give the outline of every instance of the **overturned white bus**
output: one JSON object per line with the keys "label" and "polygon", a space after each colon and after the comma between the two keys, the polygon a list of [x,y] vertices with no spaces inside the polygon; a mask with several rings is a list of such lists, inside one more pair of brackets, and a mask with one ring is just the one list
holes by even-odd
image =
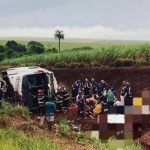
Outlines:
{"label": "overturned white bus", "polygon": [[47,70],[36,66],[31,66],[33,67],[24,67],[12,68],[2,71],[2,77],[5,82],[6,82],[7,88],[6,95],[8,100],[12,103],[19,103],[23,104],[31,109],[37,108],[38,107],[37,98],[37,91],[42,89],[47,97],[51,97],[54,96],[57,91],[57,82],[53,72]]}

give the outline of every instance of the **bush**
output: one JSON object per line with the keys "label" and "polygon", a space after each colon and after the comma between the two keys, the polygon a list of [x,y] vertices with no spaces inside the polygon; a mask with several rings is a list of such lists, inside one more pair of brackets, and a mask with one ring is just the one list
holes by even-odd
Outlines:
{"label": "bush", "polygon": [[58,53],[58,49],[54,48],[49,49],[47,51],[51,53]]}
{"label": "bush", "polygon": [[64,68],[68,67],[68,64],[65,62],[61,62],[57,63],[53,66],[56,68]]}
{"label": "bush", "polygon": [[26,46],[21,44],[19,44],[15,41],[13,40],[11,41],[7,41],[7,43],[5,45],[7,49],[11,49],[15,51],[16,52],[26,52]]}
{"label": "bush", "polygon": [[93,50],[93,48],[91,47],[78,47],[80,48],[75,48],[71,49],[71,51],[75,51],[86,50]]}
{"label": "bush", "polygon": [[23,52],[26,52],[26,46],[21,44],[19,44],[18,43],[16,52],[21,52],[19,53]]}
{"label": "bush", "polygon": [[113,64],[113,66],[118,67],[126,67],[135,66],[136,65],[136,61],[132,59],[117,59]]}
{"label": "bush", "polygon": [[44,45],[39,42],[33,41],[32,41],[28,43],[27,47],[28,51],[32,53],[36,53],[39,54],[44,53],[45,49],[44,50]]}
{"label": "bush", "polygon": [[18,43],[16,41],[12,40],[13,41],[7,41],[5,45],[8,49],[12,49],[16,51],[17,49]]}
{"label": "bush", "polygon": [[4,53],[5,51],[5,50],[4,46],[0,45],[0,53]]}
{"label": "bush", "polygon": [[14,106],[7,102],[3,101],[2,106],[4,108],[0,109],[0,115],[14,116],[17,115],[17,114],[22,116],[26,118],[29,118],[30,113],[28,109],[28,108],[17,105]]}
{"label": "bush", "polygon": [[4,53],[0,53],[0,61],[3,61],[5,58],[5,54]]}
{"label": "bush", "polygon": [[11,58],[13,58],[16,54],[16,53],[13,49],[9,49],[8,51],[7,49],[6,56],[6,57],[10,59]]}

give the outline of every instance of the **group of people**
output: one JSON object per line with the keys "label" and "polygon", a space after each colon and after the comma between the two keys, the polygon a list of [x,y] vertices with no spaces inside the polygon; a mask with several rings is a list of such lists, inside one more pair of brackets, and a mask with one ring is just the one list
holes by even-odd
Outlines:
{"label": "group of people", "polygon": [[[44,113],[46,119],[50,126],[51,127],[50,123],[54,122],[55,111],[73,110],[75,107],[79,120],[81,117],[81,119],[89,117],[94,117],[98,114],[105,112],[107,113],[112,107],[117,106],[132,105],[132,92],[130,83],[127,81],[123,81],[120,92],[120,96],[119,100],[117,100],[117,96],[115,86],[111,85],[108,85],[103,79],[99,82],[97,82],[93,77],[90,81],[86,78],[83,82],[83,80],[78,80],[73,83],[72,88],[72,101],[70,101],[71,99],[65,87],[62,83],[58,83],[57,94],[56,92],[55,96],[50,98],[46,97],[44,92],[42,89],[38,89],[36,98],[38,103],[39,109],[39,111]],[[4,84],[0,82],[0,106],[1,108],[2,94],[3,96],[2,84]]]}
{"label": "group of people", "polygon": [[[79,119],[80,118],[84,118],[93,114],[93,116],[97,115],[97,114],[105,112],[109,112],[114,106],[120,106],[128,105],[132,105],[132,97],[131,86],[129,82],[127,81],[123,81],[120,93],[120,97],[118,100],[115,88],[113,85],[109,85],[103,80],[99,83],[94,80],[96,79],[92,78],[91,80],[88,80],[87,77],[84,81],[78,80],[73,83],[72,88],[72,97],[77,106],[77,111]],[[118,111],[115,113],[119,113],[121,112],[119,109],[121,108],[119,107]]]}
{"label": "group of people", "polygon": [[[75,101],[77,94],[78,96],[79,91],[82,91],[87,98],[99,96],[100,97],[102,97],[104,93],[108,90],[109,87],[107,83],[103,80],[99,81],[101,82],[96,82],[94,78],[93,78],[90,80],[87,79],[87,78],[83,81],[84,80],[79,80],[75,81],[72,85],[72,97]],[[115,87],[112,85],[111,84],[110,88],[112,92],[116,95]]]}

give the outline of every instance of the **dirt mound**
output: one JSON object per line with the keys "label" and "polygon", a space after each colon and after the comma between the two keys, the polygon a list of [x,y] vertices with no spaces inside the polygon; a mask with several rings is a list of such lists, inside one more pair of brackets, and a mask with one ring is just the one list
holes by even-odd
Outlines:
{"label": "dirt mound", "polygon": [[72,69],[49,69],[53,71],[57,79],[57,81],[59,81],[66,85],[66,86],[68,89],[70,91],[72,83],[76,80],[81,79],[85,79],[86,77],[90,79],[93,77],[98,81],[102,80],[103,79],[110,84],[111,84],[115,85],[118,92],[120,91],[120,88],[123,80],[127,80],[131,83],[134,95],[135,96],[141,96],[141,91],[145,88],[150,87],[150,67],[135,67],[113,68],[106,67],[104,68],[90,68]]}

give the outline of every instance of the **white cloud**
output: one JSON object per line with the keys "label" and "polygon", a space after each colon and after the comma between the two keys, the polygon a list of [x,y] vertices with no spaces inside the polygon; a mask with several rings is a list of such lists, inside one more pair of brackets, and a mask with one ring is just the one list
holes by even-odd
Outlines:
{"label": "white cloud", "polygon": [[111,27],[107,27],[99,25],[95,26],[89,27],[76,27],[78,26],[70,27],[65,27],[61,26],[53,27],[47,27],[43,28],[37,27],[31,27],[21,28],[17,27],[7,28],[0,28],[0,37],[49,37],[53,38],[55,30],[59,29],[64,31],[65,37],[68,38],[73,38],[100,39],[109,39],[128,40],[150,40],[150,29],[136,28],[138,29],[115,29]]}

